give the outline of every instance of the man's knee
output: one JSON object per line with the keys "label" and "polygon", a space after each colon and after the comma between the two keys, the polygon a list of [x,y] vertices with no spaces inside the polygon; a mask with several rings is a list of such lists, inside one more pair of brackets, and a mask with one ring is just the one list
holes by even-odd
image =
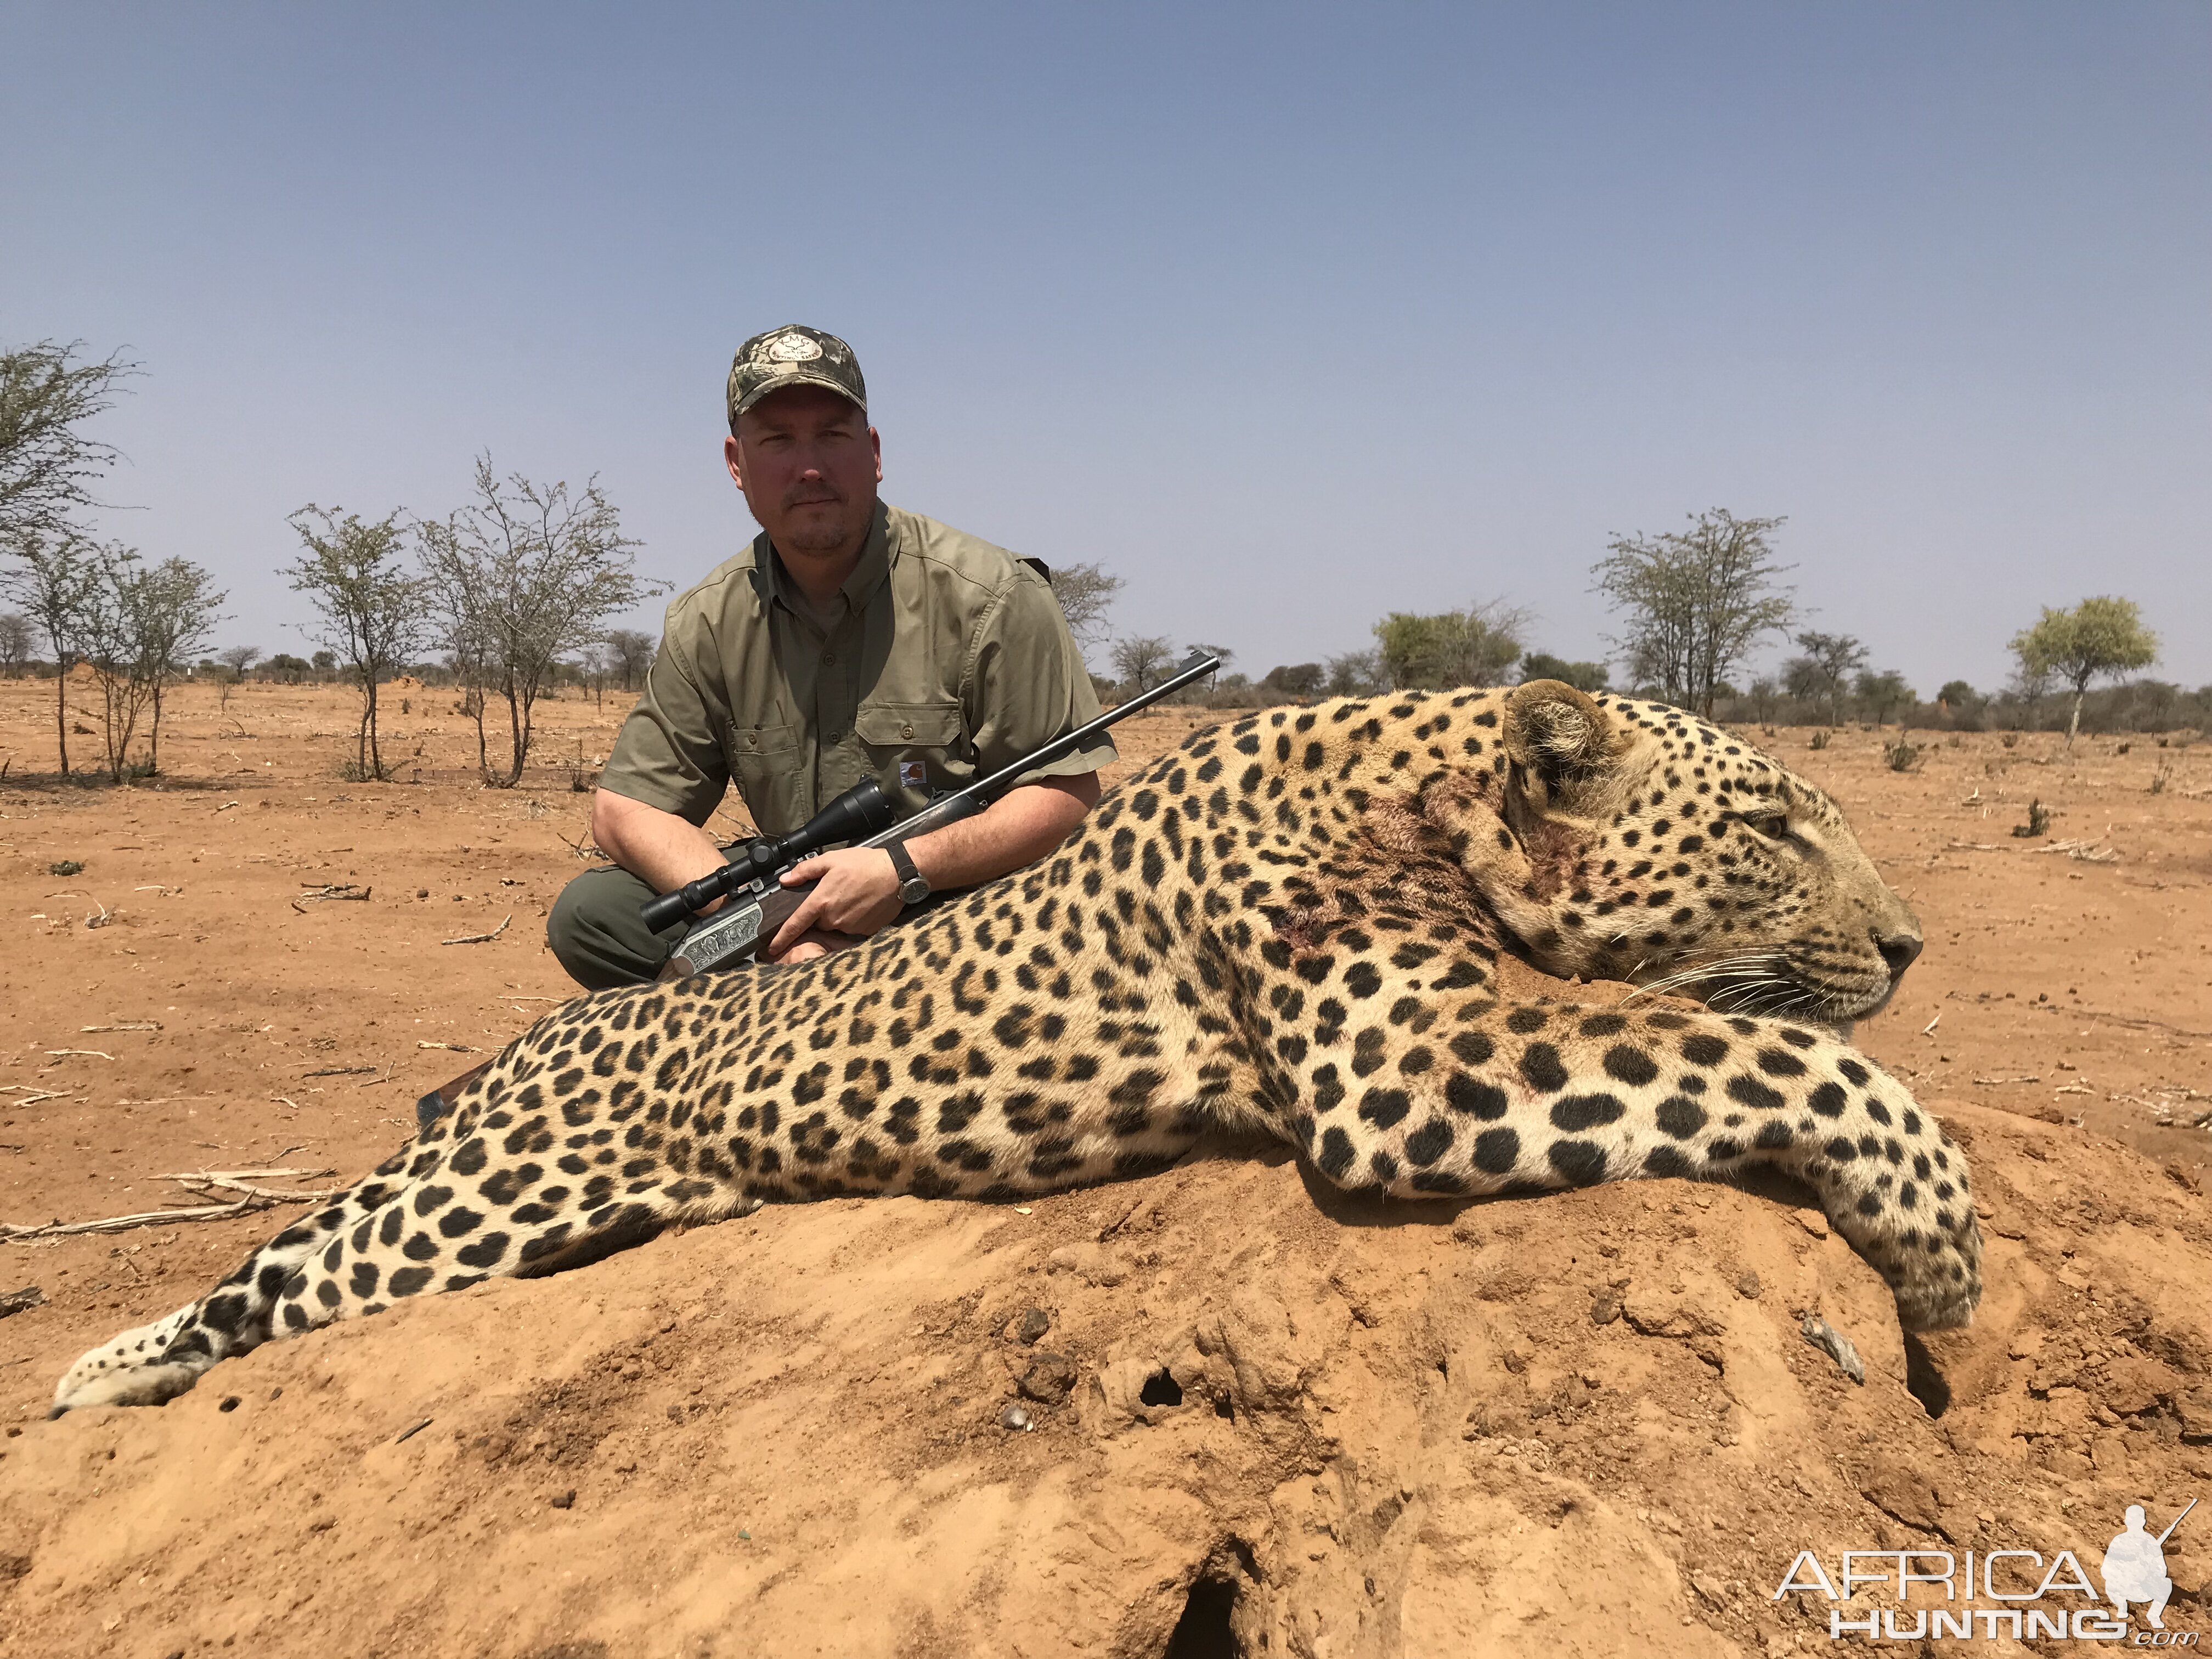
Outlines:
{"label": "man's knee", "polygon": [[617,867],[587,871],[570,881],[557,897],[547,919],[547,943],[565,971],[586,989],[599,990],[652,981],[669,954],[670,945],[647,929],[637,911],[653,895],[647,884]]}

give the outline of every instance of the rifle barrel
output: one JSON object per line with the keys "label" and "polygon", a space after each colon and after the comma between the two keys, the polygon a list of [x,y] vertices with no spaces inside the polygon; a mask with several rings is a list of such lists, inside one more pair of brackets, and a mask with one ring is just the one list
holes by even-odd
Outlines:
{"label": "rifle barrel", "polygon": [[2166,1530],[2160,1534],[2157,1542],[2162,1547],[2190,1511],[2197,1505],[2197,1498],[2192,1498]]}

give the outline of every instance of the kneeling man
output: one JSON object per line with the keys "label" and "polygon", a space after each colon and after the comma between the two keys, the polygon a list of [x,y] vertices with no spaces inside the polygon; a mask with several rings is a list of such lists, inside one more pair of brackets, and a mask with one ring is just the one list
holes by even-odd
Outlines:
{"label": "kneeling man", "polygon": [[[549,944],[573,978],[592,990],[652,980],[682,936],[682,925],[656,936],[638,915],[642,903],[717,868],[725,857],[703,827],[733,781],[762,832],[788,834],[842,791],[872,775],[907,816],[939,790],[962,787],[1098,715],[1086,668],[1041,569],[993,544],[879,501],[880,438],[866,417],[865,382],[849,347],[832,335],[793,325],[753,337],[738,351],[728,380],[726,465],[763,533],[669,606],[659,653],[599,781],[592,832],[617,867],[588,872],[568,884],[549,918]],[[762,951],[765,960],[798,961],[878,931],[927,893],[972,887],[1045,857],[1099,799],[1098,769],[1115,751],[1103,734],[1089,747],[1038,770],[981,813],[893,848],[841,848],[805,861],[785,878],[814,890]]]}

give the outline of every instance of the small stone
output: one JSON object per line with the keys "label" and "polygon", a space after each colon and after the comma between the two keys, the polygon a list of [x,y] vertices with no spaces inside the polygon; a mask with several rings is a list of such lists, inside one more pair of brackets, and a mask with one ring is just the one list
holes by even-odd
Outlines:
{"label": "small stone", "polygon": [[234,1412],[241,1403],[240,1396],[230,1395],[223,1398],[219,1404],[218,1410],[223,1413]]}
{"label": "small stone", "polygon": [[1030,1431],[1034,1426],[1030,1413],[1019,1404],[1008,1403],[1000,1415],[999,1420],[1000,1427],[1011,1431]]}
{"label": "small stone", "polygon": [[1734,1282],[1734,1287],[1739,1295],[1747,1299],[1758,1299],[1761,1294],[1762,1287],[1759,1277],[1754,1270],[1746,1269],[1737,1276]]}
{"label": "small stone", "polygon": [[1057,1406],[1064,1402],[1073,1388],[1079,1374],[1075,1363],[1064,1355],[1040,1350],[1018,1381],[1018,1390],[1026,1398],[1048,1406]]}
{"label": "small stone", "polygon": [[1080,1243],[1060,1246],[1051,1252],[1047,1260],[1047,1271],[1053,1273],[1070,1273],[1096,1287],[1109,1288],[1118,1286],[1127,1276],[1127,1267],[1113,1251],[1095,1243]]}
{"label": "small stone", "polygon": [[1800,1330],[1806,1341],[1829,1354],[1846,1376],[1856,1383],[1863,1385],[1865,1379],[1864,1365],[1853,1344],[1817,1315],[1808,1313]]}
{"label": "small stone", "polygon": [[1590,1316],[1593,1324],[1603,1328],[1620,1319],[1623,1308],[1623,1297],[1620,1287],[1609,1287],[1597,1291],[1593,1298]]}
{"label": "small stone", "polygon": [[1052,1322],[1050,1316],[1040,1308],[1031,1307],[1025,1310],[1019,1317],[1015,1333],[1018,1340],[1026,1346],[1034,1346],[1050,1330]]}
{"label": "small stone", "polygon": [[552,1497],[550,1500],[552,1508],[566,1510],[573,1508],[577,1492],[573,1489],[568,1489]]}

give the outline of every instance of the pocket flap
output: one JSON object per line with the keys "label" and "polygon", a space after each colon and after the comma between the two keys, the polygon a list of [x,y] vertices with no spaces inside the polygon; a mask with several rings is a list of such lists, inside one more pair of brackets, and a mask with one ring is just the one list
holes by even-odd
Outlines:
{"label": "pocket flap", "polygon": [[738,726],[732,728],[732,741],[733,752],[738,758],[790,752],[799,747],[799,731],[795,722],[751,726]]}
{"label": "pocket flap", "polygon": [[856,712],[854,731],[863,744],[888,748],[946,748],[958,742],[961,732],[961,710],[957,702],[904,703],[879,702],[863,706]]}

